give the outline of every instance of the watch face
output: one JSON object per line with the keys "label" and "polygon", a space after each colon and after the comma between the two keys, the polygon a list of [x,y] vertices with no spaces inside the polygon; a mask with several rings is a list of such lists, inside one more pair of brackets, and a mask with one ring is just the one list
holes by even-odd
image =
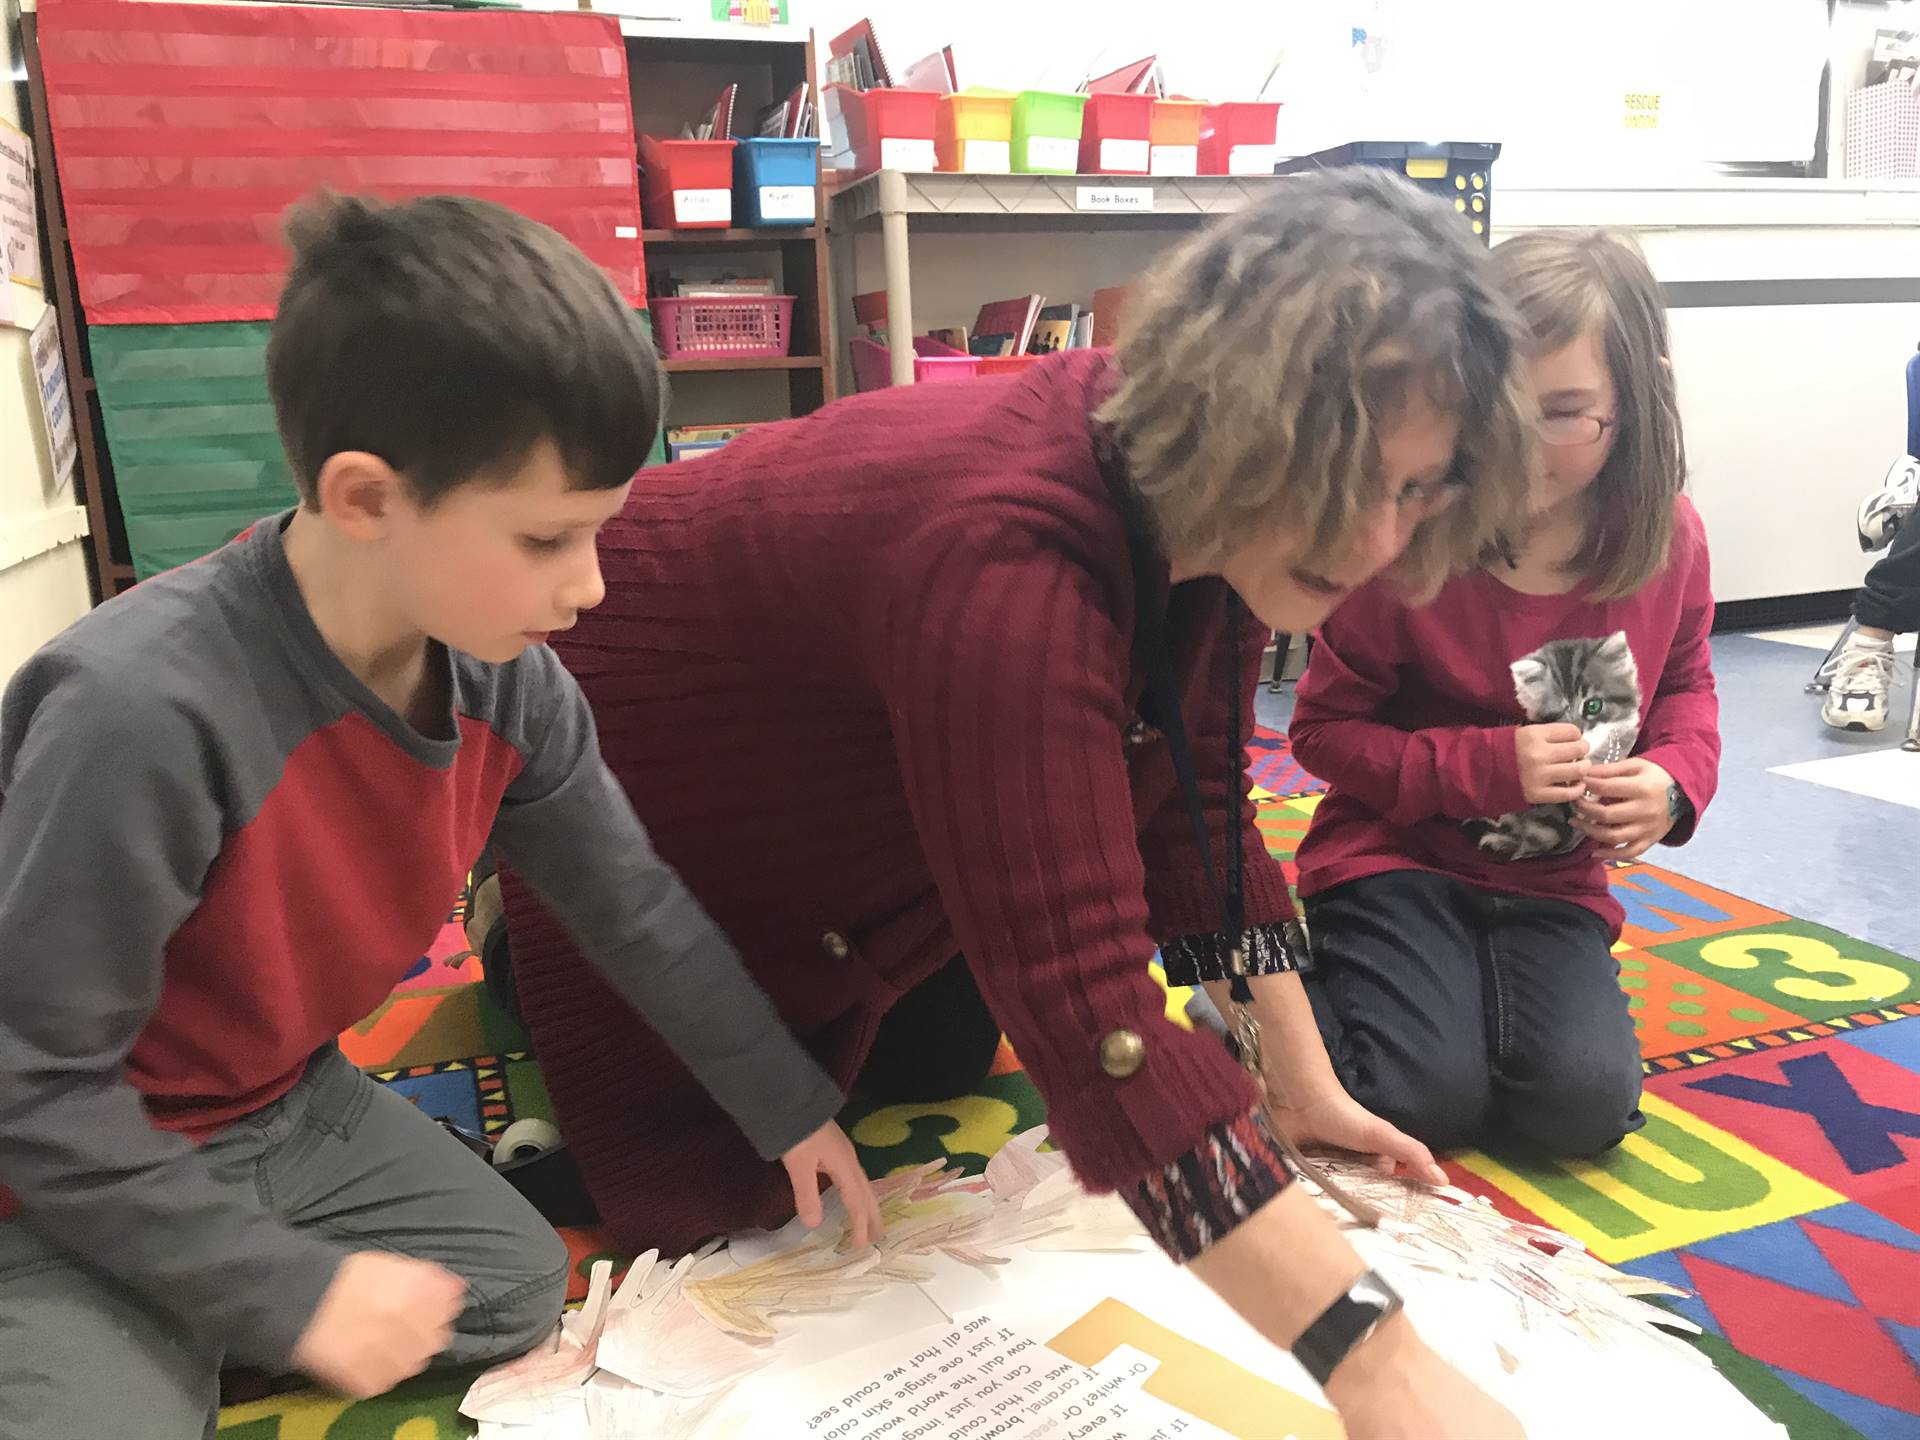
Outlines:
{"label": "watch face", "polygon": [[1375,1273],[1369,1272],[1358,1279],[1348,1292],[1350,1298],[1357,1302],[1376,1306],[1383,1311],[1394,1309],[1402,1303],[1401,1298],[1386,1281]]}
{"label": "watch face", "polygon": [[1668,812],[1670,820],[1678,820],[1682,812],[1683,794],[1677,782],[1671,782],[1667,789]]}

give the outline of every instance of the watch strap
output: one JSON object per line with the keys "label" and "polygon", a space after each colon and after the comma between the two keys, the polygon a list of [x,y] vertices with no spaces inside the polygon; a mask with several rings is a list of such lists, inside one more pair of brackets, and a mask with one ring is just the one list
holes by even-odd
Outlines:
{"label": "watch strap", "polygon": [[1402,1308],[1403,1302],[1397,1292],[1376,1273],[1368,1271],[1311,1323],[1291,1347],[1292,1355],[1323,1389],[1341,1362],[1385,1321]]}

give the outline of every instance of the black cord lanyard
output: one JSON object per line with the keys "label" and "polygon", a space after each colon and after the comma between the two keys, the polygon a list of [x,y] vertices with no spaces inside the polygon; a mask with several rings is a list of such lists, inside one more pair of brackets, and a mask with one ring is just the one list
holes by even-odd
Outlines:
{"label": "black cord lanyard", "polygon": [[1100,446],[1101,471],[1124,518],[1135,589],[1134,654],[1147,679],[1140,714],[1165,737],[1210,890],[1220,911],[1222,935],[1230,953],[1230,998],[1241,1005],[1252,1003],[1245,956],[1244,829],[1234,795],[1243,767],[1241,731],[1243,696],[1240,668],[1242,604],[1228,586],[1224,681],[1228,715],[1227,734],[1229,790],[1228,848],[1224,891],[1216,878],[1210,841],[1167,637],[1167,612],[1162,562],[1150,535],[1142,504],[1110,446]]}

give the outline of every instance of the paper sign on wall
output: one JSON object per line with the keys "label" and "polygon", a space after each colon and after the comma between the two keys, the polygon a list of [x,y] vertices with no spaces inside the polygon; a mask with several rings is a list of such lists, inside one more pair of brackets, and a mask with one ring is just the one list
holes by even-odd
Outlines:
{"label": "paper sign on wall", "polygon": [[0,240],[4,245],[12,280],[38,290],[42,280],[31,142],[24,132],[0,119]]}
{"label": "paper sign on wall", "polygon": [[70,487],[77,459],[77,441],[72,403],[63,361],[60,336],[54,309],[48,306],[29,337],[33,363],[52,458],[57,494],[66,492]]}

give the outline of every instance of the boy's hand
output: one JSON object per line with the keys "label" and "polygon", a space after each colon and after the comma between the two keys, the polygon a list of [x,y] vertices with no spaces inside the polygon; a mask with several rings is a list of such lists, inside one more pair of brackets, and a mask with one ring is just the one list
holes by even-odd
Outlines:
{"label": "boy's hand", "polygon": [[1523,725],[1515,730],[1515,749],[1524,797],[1529,804],[1549,804],[1575,801],[1584,793],[1590,751],[1577,726],[1565,723]]}
{"label": "boy's hand", "polygon": [[1668,834],[1677,822],[1668,797],[1673,777],[1659,765],[1643,758],[1633,758],[1607,765],[1590,767],[1585,787],[1592,798],[1577,799],[1573,827],[1614,852],[1609,858],[1629,860],[1639,857]]}
{"label": "boy's hand", "polygon": [[878,1203],[851,1143],[837,1123],[830,1122],[781,1156],[791,1179],[798,1217],[810,1229],[820,1225],[823,1215],[818,1176],[824,1173],[838,1190],[850,1220],[851,1237],[856,1248],[877,1241],[885,1231]]}
{"label": "boy's hand", "polygon": [[327,1387],[356,1400],[376,1396],[424,1370],[450,1343],[453,1323],[465,1305],[466,1282],[440,1266],[406,1257],[371,1251],[351,1254],[342,1262],[291,1356],[294,1366]]}

